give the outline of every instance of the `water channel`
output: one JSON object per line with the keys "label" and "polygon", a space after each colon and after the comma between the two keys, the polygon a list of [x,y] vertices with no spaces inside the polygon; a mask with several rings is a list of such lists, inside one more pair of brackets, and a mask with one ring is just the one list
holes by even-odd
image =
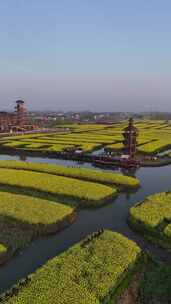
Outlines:
{"label": "water channel", "polygon": [[[133,232],[127,225],[127,220],[129,208],[149,195],[158,192],[166,191],[171,189],[171,165],[168,166],[155,168],[139,168],[135,174],[138,179],[140,179],[141,187],[136,193],[129,193],[120,194],[116,200],[109,204],[98,209],[90,210],[82,210],[78,213],[76,221],[69,227],[61,232],[49,237],[37,240],[33,242],[21,252],[20,252],[6,264],[0,267],[0,292],[1,292],[9,288],[20,279],[33,272],[39,267],[55,256],[68,249],[69,247],[78,242],[87,235],[101,228],[109,229],[117,231],[134,240],[139,244],[142,249],[147,250],[157,258],[163,261],[171,262],[171,256],[164,250],[159,248],[144,240],[140,235]],[[77,162],[44,158],[28,157],[26,161],[39,162],[55,163],[67,166],[80,166]],[[0,155],[0,159],[19,159],[19,156]],[[87,167],[91,167],[91,164],[82,164],[81,166]]]}

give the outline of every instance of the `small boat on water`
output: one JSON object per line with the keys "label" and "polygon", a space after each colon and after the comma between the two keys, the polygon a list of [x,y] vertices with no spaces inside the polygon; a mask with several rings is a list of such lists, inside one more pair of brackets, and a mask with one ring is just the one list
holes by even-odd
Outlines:
{"label": "small boat on water", "polygon": [[120,158],[120,166],[124,168],[136,168],[140,166],[140,162],[134,158],[132,158],[128,155],[122,155]]}

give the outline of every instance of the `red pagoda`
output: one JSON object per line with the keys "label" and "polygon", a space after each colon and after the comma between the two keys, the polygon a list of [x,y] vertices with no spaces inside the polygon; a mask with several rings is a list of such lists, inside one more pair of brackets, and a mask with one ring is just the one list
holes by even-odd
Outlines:
{"label": "red pagoda", "polygon": [[136,154],[137,146],[138,129],[134,126],[133,119],[134,118],[130,118],[129,121],[128,127],[125,128],[123,133],[124,141],[123,139],[124,149],[124,153],[129,156],[130,159],[134,159]]}

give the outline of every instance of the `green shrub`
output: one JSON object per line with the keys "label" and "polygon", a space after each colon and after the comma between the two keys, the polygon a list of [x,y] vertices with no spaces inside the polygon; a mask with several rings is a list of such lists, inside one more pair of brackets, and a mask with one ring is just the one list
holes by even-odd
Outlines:
{"label": "green shrub", "polygon": [[5,253],[7,252],[7,247],[2,244],[0,244],[0,256]]}
{"label": "green shrub", "polygon": [[171,299],[171,267],[170,265],[160,264],[153,264],[145,273],[145,275],[143,279],[140,287],[139,300],[138,304],[165,303],[170,303]]}

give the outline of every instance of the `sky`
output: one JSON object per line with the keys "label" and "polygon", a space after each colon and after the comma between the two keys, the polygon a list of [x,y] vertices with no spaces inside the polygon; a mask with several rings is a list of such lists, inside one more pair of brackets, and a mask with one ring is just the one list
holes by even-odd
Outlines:
{"label": "sky", "polygon": [[66,111],[70,110],[77,111],[85,110],[102,111],[171,111],[171,0],[50,0],[0,0],[0,110],[13,108],[15,99],[21,98],[25,100],[30,110],[55,110]]}

